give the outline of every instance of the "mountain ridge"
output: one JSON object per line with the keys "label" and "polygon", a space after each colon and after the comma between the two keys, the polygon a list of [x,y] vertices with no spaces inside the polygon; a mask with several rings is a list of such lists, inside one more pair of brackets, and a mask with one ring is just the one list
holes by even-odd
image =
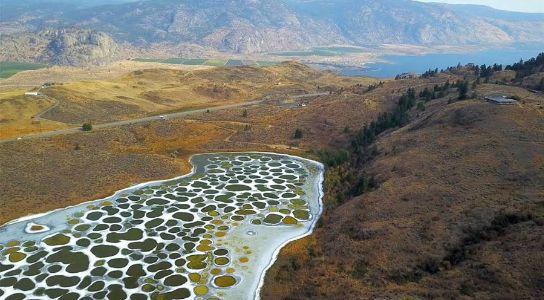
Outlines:
{"label": "mountain ridge", "polygon": [[306,49],[317,46],[338,45],[365,46],[387,44],[406,44],[430,46],[439,45],[493,45],[540,41],[544,33],[544,14],[527,14],[501,11],[479,6],[457,6],[402,0],[335,0],[317,0],[307,1],[285,0],[204,0],[196,2],[185,0],[162,0],[158,1],[118,1],[114,3],[101,5],[102,1],[91,7],[80,6],[63,2],[13,1],[0,5],[2,16],[0,35],[19,34],[31,35],[46,30],[55,30],[74,27],[103,33],[121,44],[141,49],[157,46],[167,52],[180,47],[196,46],[213,51],[242,54],[263,53]]}

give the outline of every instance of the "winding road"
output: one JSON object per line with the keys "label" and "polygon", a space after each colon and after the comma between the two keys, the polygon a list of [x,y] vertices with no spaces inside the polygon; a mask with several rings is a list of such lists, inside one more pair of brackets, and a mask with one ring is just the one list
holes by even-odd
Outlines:
{"label": "winding road", "polygon": [[33,117],[33,120],[38,121],[44,120],[44,118],[42,118],[43,115],[59,106],[60,104],[60,102],[56,99],[49,96],[45,94],[41,94],[41,97],[43,97],[52,101],[54,104],[45,110],[41,112]]}
{"label": "winding road", "polygon": [[[161,120],[181,118],[192,114],[201,113],[234,108],[249,106],[261,103],[267,100],[261,99],[263,100],[258,100],[233,104],[204,108],[172,113],[134,119],[93,125],[93,130],[102,129],[120,126],[138,124]],[[19,140],[26,140],[30,139],[51,137],[59,135],[71,134],[81,132],[81,127],[75,127],[27,135],[16,138],[1,140],[0,143],[4,143]],[[42,111],[39,115],[43,115]]]}
{"label": "winding road", "polygon": [[[181,112],[169,113],[147,117],[99,124],[93,125],[93,130],[129,125],[139,124],[162,120],[181,118],[192,114],[201,113],[248,106],[262,103],[269,100],[263,97],[262,99],[258,100],[232,104],[196,109],[183,111]],[[39,138],[45,138],[60,135],[71,134],[81,132],[81,126],[68,128],[26,135],[15,138],[11,138],[3,140],[0,140],[0,144],[20,140],[25,140]],[[331,94],[328,92],[321,92],[319,93],[312,93],[297,95],[285,96],[288,98],[297,99],[321,96]],[[59,101],[44,95],[54,101],[54,105],[41,112],[34,117],[35,120],[40,120],[43,115],[59,105]]]}

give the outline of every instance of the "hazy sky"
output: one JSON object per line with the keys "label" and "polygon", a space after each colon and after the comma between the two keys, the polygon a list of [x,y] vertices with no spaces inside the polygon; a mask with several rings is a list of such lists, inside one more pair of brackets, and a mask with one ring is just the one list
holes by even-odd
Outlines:
{"label": "hazy sky", "polygon": [[544,13],[544,0],[417,0],[423,2],[440,2],[458,4],[481,4],[504,10],[518,11],[531,12],[539,12]]}

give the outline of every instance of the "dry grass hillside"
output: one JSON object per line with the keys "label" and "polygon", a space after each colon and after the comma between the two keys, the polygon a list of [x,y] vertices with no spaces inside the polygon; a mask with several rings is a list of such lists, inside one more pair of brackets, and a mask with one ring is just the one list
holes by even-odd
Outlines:
{"label": "dry grass hillside", "polygon": [[270,94],[304,93],[314,91],[321,85],[336,83],[337,77],[330,74],[317,72],[296,63],[286,63],[278,66],[264,67],[215,68],[210,70],[190,71],[159,69],[148,69],[135,71],[116,80],[108,81],[75,82],[53,87],[43,91],[50,97],[59,101],[60,105],[43,116],[47,119],[68,123],[78,124],[84,121],[99,123],[142,117],[147,115],[244,102],[258,99]]}
{"label": "dry grass hillside", "polygon": [[25,96],[26,89],[12,89],[8,91],[0,91],[0,139],[13,138],[32,133],[43,132],[66,127],[68,125],[57,122],[48,120],[34,120],[34,116],[54,105],[54,101],[48,98],[43,97],[37,98],[30,96]]}
{"label": "dry grass hillside", "polygon": [[24,89],[6,86],[0,96],[3,101],[0,105],[12,107],[5,113],[11,117],[4,117],[0,129],[2,138],[16,137],[22,134],[78,126],[87,121],[97,124],[126,120],[181,111],[241,103],[253,100],[272,99],[283,99],[293,95],[321,92],[325,89],[339,89],[357,84],[365,86],[375,81],[371,78],[347,79],[328,73],[318,72],[297,63],[285,63],[277,66],[267,67],[256,67],[216,68],[197,70],[159,69],[150,69],[136,70],[114,78],[104,77],[100,80],[55,82],[52,86],[40,89],[41,97],[24,97]]}
{"label": "dry grass hillside", "polygon": [[365,173],[374,175],[379,184],[375,190],[349,200],[337,208],[326,212],[314,236],[289,244],[282,252],[279,260],[268,274],[262,295],[265,299],[539,299],[544,292],[544,256],[542,249],[544,241],[544,138],[543,97],[520,89],[488,84],[478,88],[479,93],[492,92],[516,93],[522,96],[521,104],[512,106],[498,106],[476,99],[450,103],[446,99],[430,101],[424,112],[414,113],[413,121],[403,128],[384,134],[377,142],[378,156],[365,167]]}
{"label": "dry grass hillside", "polygon": [[45,68],[20,72],[8,78],[0,80],[0,90],[8,89],[14,86],[40,86],[46,82],[64,83],[69,82],[96,80],[112,80],[125,75],[130,72],[147,68],[158,68],[180,70],[199,70],[213,68],[208,66],[195,66],[175,64],[156,63],[148,62],[140,62],[129,60],[125,60],[103,65],[92,65],[84,67],[56,66],[49,66]]}

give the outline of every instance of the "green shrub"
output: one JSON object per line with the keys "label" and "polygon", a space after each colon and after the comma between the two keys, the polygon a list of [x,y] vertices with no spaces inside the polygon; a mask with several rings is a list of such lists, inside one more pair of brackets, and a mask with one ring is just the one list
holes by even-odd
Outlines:
{"label": "green shrub", "polygon": [[351,275],[355,278],[360,279],[364,278],[368,271],[368,263],[363,259],[360,259],[356,260],[353,266],[353,271],[352,269]]}
{"label": "green shrub", "polygon": [[294,139],[299,139],[303,138],[303,133],[301,129],[297,128],[295,131],[294,136],[293,135]]}
{"label": "green shrub", "polygon": [[468,98],[469,86],[468,82],[466,81],[461,81],[463,82],[458,82],[457,84],[459,96],[458,97],[459,100],[465,100]]}
{"label": "green shrub", "polygon": [[350,153],[346,150],[342,149],[337,149],[339,150],[334,149],[328,150],[330,149],[321,149],[314,152],[319,156],[319,160],[328,167],[332,167],[340,165],[348,161],[350,157]]}
{"label": "green shrub", "polygon": [[92,129],[92,124],[89,122],[85,122],[87,123],[83,123],[82,127],[81,127],[83,131],[91,131]]}

